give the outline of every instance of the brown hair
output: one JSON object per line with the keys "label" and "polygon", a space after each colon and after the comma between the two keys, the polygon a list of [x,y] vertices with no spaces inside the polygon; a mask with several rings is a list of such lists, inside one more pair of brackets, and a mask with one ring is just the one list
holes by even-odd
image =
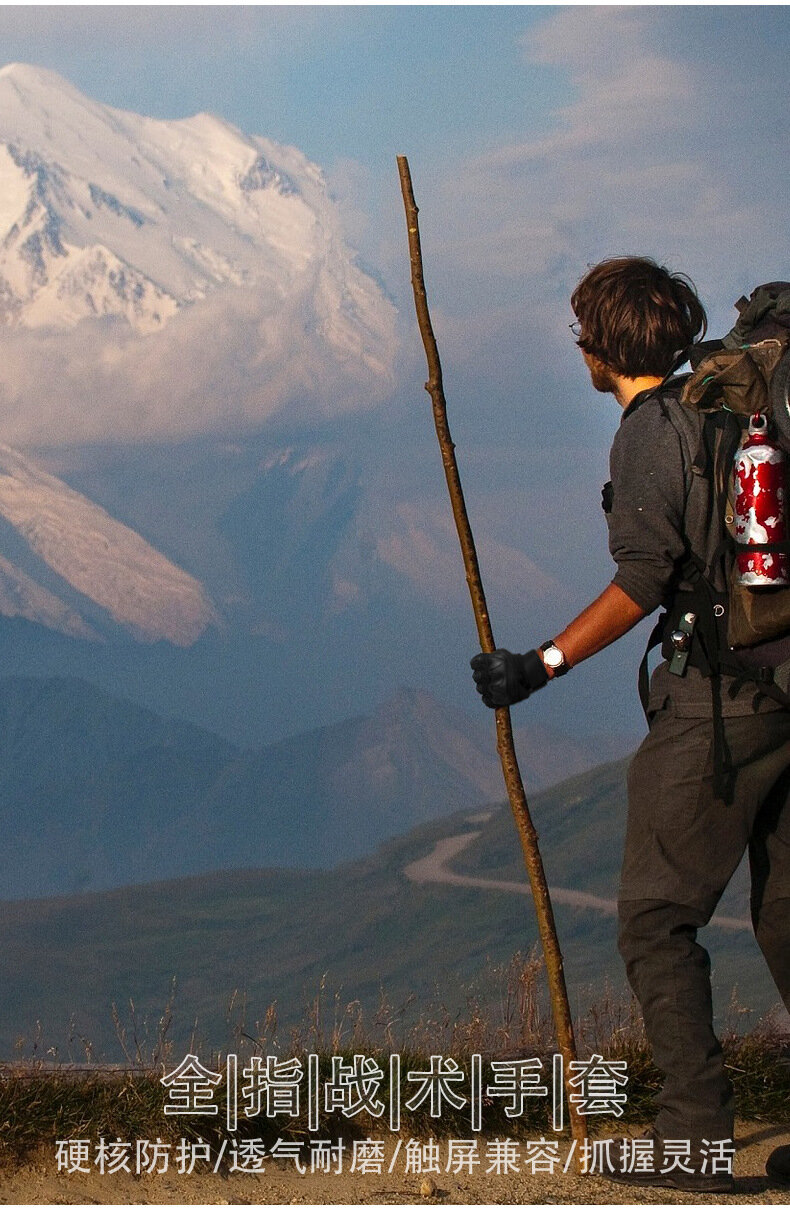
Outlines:
{"label": "brown hair", "polygon": [[693,284],[684,274],[673,274],[649,258],[622,257],[606,259],[592,268],[580,281],[571,297],[571,305],[581,325],[581,335],[577,342],[582,349],[597,357],[615,372],[629,378],[651,375],[664,376],[670,369],[676,357],[707,331],[707,317]]}

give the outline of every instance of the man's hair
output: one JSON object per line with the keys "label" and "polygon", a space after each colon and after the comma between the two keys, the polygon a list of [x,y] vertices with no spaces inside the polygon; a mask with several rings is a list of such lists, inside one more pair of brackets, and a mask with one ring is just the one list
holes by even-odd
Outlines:
{"label": "man's hair", "polygon": [[623,257],[606,259],[592,268],[580,281],[570,300],[581,327],[579,347],[598,358],[616,373],[632,379],[646,375],[665,376],[679,354],[705,333],[707,326],[706,314],[692,282],[683,274],[673,274],[649,258]]}

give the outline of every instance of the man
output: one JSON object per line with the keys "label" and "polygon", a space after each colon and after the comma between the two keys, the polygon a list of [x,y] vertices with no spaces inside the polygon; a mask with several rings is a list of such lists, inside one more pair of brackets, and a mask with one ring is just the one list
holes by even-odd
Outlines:
{"label": "man", "polygon": [[[654,1172],[613,1174],[627,1183],[726,1193],[733,1179],[712,1163],[712,1144],[733,1137],[733,1095],[713,1029],[709,955],[697,941],[697,929],[707,924],[744,851],[749,848],[752,873],[752,914],[755,933],[785,1005],[790,1002],[790,711],[736,676],[704,676],[698,638],[692,638],[689,658],[660,663],[651,677],[647,709],[649,732],[630,765],[628,819],[619,897],[619,946],[633,991],[639,1000],[654,1058],[665,1077],[653,1130]],[[612,394],[624,412],[611,449],[611,482],[604,490],[611,552],[618,570],[606,590],[553,640],[522,656],[500,650],[471,660],[478,691],[490,708],[514,704],[616,640],[661,605],[676,619],[683,593],[693,590],[692,552],[716,578],[716,552],[722,537],[710,520],[713,486],[699,462],[704,417],[678,400],[681,380],[670,376],[706,327],[705,312],[690,282],[647,259],[630,257],[607,260],[588,271],[570,300],[578,322],[572,326],[596,391]],[[790,657],[790,638],[754,647],[744,658],[754,666],[777,665]],[[777,1148],[768,1163],[771,1177],[790,1181],[790,1148]],[[723,794],[716,767],[723,748],[727,755],[731,792]],[[674,1163],[678,1139],[688,1145],[689,1159]]]}

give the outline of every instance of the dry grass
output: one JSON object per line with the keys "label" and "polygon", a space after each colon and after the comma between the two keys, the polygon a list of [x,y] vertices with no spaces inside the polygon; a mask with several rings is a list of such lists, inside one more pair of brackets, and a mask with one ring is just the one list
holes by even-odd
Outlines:
{"label": "dry grass", "polygon": [[[366,1015],[360,1003],[331,992],[324,977],[299,1026],[281,1033],[273,1003],[261,1022],[247,1023],[245,1003],[234,995],[227,1009],[240,1065],[252,1055],[274,1054],[280,1059],[318,1054],[321,1077],[330,1074],[332,1056],[362,1054],[375,1058],[386,1073],[391,1053],[401,1054],[402,1128],[415,1138],[441,1134],[468,1137],[468,1110],[446,1110],[437,1122],[423,1105],[410,1113],[404,1106],[415,1087],[406,1080],[408,1071],[423,1070],[432,1054],[453,1058],[468,1077],[472,1055],[482,1055],[484,1084],[490,1080],[490,1061],[540,1056],[549,1079],[555,1038],[545,996],[542,963],[535,955],[516,954],[506,966],[488,966],[468,990],[463,1009],[449,1012],[438,995],[422,1007],[412,997],[394,1006],[382,991],[376,1011]],[[65,1056],[45,1050],[40,1032],[26,1045],[27,1056],[0,1069],[0,1162],[18,1162],[24,1155],[59,1138],[160,1139],[198,1138],[213,1142],[222,1137],[225,1118],[223,1085],[215,1098],[220,1110],[216,1118],[164,1115],[165,1093],[159,1078],[178,1064],[186,1052],[175,1053],[171,1038],[175,991],[156,1021],[140,1021],[131,1002],[123,1013],[113,1005],[114,1027],[127,1064],[121,1068],[94,1065],[90,1043],[74,1033]],[[737,1032],[744,1013],[735,1003],[723,1041],[740,1117],[790,1123],[790,1038],[769,1018],[747,1033]],[[609,994],[596,1002],[576,1025],[578,1054],[626,1060],[629,1079],[627,1107],[622,1122],[639,1123],[650,1119],[660,1077],[651,1060],[636,1004]],[[518,1138],[550,1129],[550,1098],[531,1097],[524,1116],[508,1120],[498,1098],[483,1098],[483,1132]],[[239,1133],[273,1141],[275,1137],[306,1138],[308,1131],[305,1114],[295,1118],[239,1118]],[[381,1132],[386,1121],[361,1114],[354,1119],[321,1111],[319,1126],[322,1138]],[[223,1069],[225,1055],[206,1051],[193,1039],[189,1050],[214,1072]],[[387,1103],[387,1080],[378,1093]]]}

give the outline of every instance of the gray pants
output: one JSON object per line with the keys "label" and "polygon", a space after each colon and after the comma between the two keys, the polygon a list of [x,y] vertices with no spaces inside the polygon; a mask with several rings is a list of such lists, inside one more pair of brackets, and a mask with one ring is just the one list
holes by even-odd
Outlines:
{"label": "gray pants", "polygon": [[653,677],[650,731],[634,758],[628,773],[629,811],[619,902],[620,948],[632,988],[640,1004],[655,1063],[665,1076],[655,1128],[660,1137],[693,1141],[733,1137],[733,1095],[723,1065],[721,1048],[713,1030],[709,955],[697,940],[697,930],[707,924],[730,878],[748,848],[752,879],[751,913],[755,934],[784,1003],[790,1008],[790,711],[768,708],[749,713],[754,690],[746,690],[746,702],[727,702],[726,735],[737,772],[733,805],[726,805],[713,794],[712,726],[709,689],[692,680],[669,677],[664,666]]}

